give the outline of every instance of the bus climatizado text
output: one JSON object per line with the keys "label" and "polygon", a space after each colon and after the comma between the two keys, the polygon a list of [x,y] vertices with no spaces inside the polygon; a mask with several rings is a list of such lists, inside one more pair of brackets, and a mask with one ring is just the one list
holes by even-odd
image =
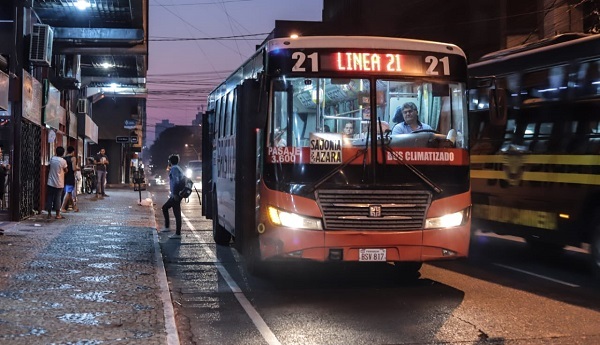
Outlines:
{"label": "bus climatizado text", "polygon": [[480,230],[522,237],[535,249],[546,254],[558,255],[564,246],[590,247],[592,268],[600,277],[600,160],[600,35],[564,34],[550,39],[489,54],[476,63],[469,65],[469,75],[473,77],[470,84],[471,168],[473,199],[473,227]]}
{"label": "bus climatizado text", "polygon": [[[277,38],[266,41],[251,58],[210,94],[203,125],[203,214],[213,221],[213,235],[217,244],[228,244],[232,239],[251,270],[265,261],[299,259],[322,261],[391,262],[403,272],[417,272],[424,261],[467,257],[470,237],[470,195],[466,84],[466,59],[461,49],[451,44],[381,37],[315,37]],[[401,107],[409,101],[418,107],[419,120],[433,128],[406,134],[394,134],[388,129],[403,121]],[[341,133],[347,122],[354,126],[354,134]]]}

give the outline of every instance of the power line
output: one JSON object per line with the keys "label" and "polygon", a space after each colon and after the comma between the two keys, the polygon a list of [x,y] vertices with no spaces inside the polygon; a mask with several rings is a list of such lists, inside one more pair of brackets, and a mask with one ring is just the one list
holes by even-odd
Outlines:
{"label": "power line", "polygon": [[[208,40],[206,41],[215,40],[231,40],[235,41],[240,40],[246,40],[251,37],[257,36],[265,36],[270,33],[255,33],[257,34],[237,35],[228,36],[206,37],[189,38],[171,37],[163,37],[149,38],[148,41],[158,42],[189,41],[199,41]],[[262,38],[252,38],[258,40],[264,40],[264,37]]]}
{"label": "power line", "polygon": [[[228,23],[232,34],[234,34],[231,17],[227,10],[226,6],[224,1],[221,0],[221,4],[220,4],[227,18]],[[234,40],[240,60],[244,60],[239,46],[237,40]]]}

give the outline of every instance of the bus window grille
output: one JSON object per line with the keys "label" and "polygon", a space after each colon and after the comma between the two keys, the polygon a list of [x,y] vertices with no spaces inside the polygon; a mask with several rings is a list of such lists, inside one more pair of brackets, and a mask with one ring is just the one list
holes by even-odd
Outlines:
{"label": "bus window grille", "polygon": [[[339,230],[343,229],[364,230],[405,231],[423,229],[426,213],[431,201],[431,193],[423,191],[387,190],[319,190],[317,194],[317,199],[324,218],[324,229],[329,230]],[[368,216],[372,205],[381,205],[381,217],[372,217]]]}
{"label": "bus window grille", "polygon": [[41,127],[23,120],[22,125],[20,147],[21,145],[20,170],[21,187],[19,199],[19,220],[25,219],[33,215],[36,211],[40,209],[40,203],[41,187],[39,182],[40,178],[40,158],[35,156],[41,152]]}

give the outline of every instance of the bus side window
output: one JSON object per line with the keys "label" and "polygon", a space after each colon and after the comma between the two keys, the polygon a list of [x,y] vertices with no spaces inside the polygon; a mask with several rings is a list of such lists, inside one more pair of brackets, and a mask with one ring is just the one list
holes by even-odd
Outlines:
{"label": "bus side window", "polygon": [[589,125],[591,132],[589,133],[587,142],[588,144],[585,151],[586,154],[600,154],[600,121],[591,121]]}
{"label": "bus side window", "polygon": [[524,144],[531,152],[538,153],[545,153],[548,151],[553,125],[552,123],[529,123],[526,127],[524,135]]}
{"label": "bus side window", "polygon": [[238,96],[238,92],[237,88],[232,91],[233,96],[232,109],[232,125],[231,132],[232,134],[236,134],[237,120],[237,106]]}
{"label": "bus side window", "polygon": [[600,95],[600,83],[597,82],[600,80],[600,61],[593,61],[591,62],[582,63],[579,69],[578,74],[578,86],[576,89],[576,95],[578,98],[583,97],[595,96]]}
{"label": "bus side window", "polygon": [[543,101],[543,94],[539,91],[548,88],[548,79],[547,70],[543,70],[541,71],[537,71],[524,74],[520,93],[522,98],[522,104],[528,104],[535,103]]}
{"label": "bus side window", "polygon": [[230,91],[226,96],[227,100],[225,113],[224,117],[225,117],[223,133],[224,136],[227,136],[231,135],[232,117],[233,92],[234,91]]}
{"label": "bus side window", "polygon": [[564,66],[556,66],[551,68],[524,74],[523,79],[523,86],[521,92],[524,104],[553,100],[558,100],[566,97],[567,85],[567,68]]}
{"label": "bus side window", "polygon": [[216,121],[214,131],[215,129],[215,139],[221,138],[222,134],[221,129],[223,120],[222,107],[222,98],[219,98],[216,102]]}
{"label": "bus side window", "polygon": [[515,120],[513,119],[508,119],[506,123],[506,125],[504,135],[504,144],[508,144],[512,143],[515,138],[515,136],[517,129],[517,125]]}

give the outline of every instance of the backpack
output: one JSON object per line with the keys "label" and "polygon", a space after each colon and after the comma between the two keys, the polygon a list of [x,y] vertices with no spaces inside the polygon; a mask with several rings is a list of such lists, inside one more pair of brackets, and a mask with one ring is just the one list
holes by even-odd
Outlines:
{"label": "backpack", "polygon": [[177,195],[182,199],[184,199],[189,198],[193,190],[193,181],[189,178],[184,176],[180,181],[177,190]]}

